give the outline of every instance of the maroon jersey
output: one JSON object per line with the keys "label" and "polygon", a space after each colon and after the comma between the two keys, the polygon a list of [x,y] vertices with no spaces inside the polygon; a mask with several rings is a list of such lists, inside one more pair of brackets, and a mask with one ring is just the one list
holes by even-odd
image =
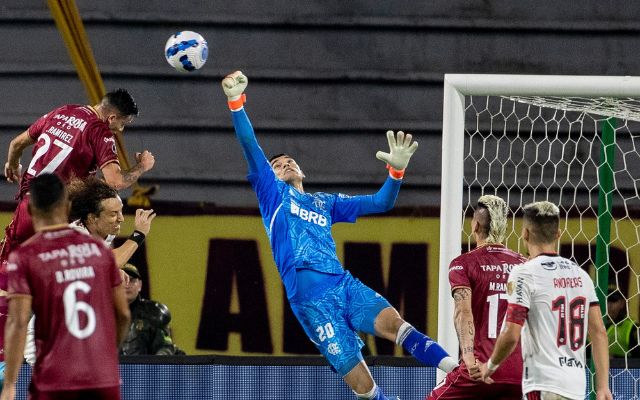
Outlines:
{"label": "maroon jersey", "polygon": [[36,361],[32,381],[39,391],[76,390],[119,386],[118,350],[116,344],[115,316],[112,289],[122,282],[111,250],[101,241],[72,228],[65,227],[39,232],[9,255],[8,274],[8,297],[23,294],[32,296],[32,308],[35,314]]}
{"label": "maroon jersey", "polygon": [[42,173],[56,173],[64,182],[68,182],[72,177],[83,179],[105,165],[111,162],[118,162],[118,158],[114,136],[109,129],[108,123],[99,119],[92,107],[77,105],[66,105],[43,116],[28,129],[29,135],[36,142],[32,154],[32,161],[23,175],[19,192],[16,198],[21,198],[27,193],[30,181],[34,177]]}
{"label": "maroon jersey", "polygon": [[[483,362],[487,361],[491,355],[502,326],[508,306],[506,289],[509,274],[513,266],[528,261],[525,257],[500,245],[487,245],[475,249],[456,258],[451,263],[449,269],[449,279],[452,290],[462,287],[469,287],[472,292],[471,299],[475,330],[474,349],[474,354],[477,359]],[[501,367],[491,376],[495,382],[521,384],[522,380],[522,357],[520,343],[511,356],[501,363]],[[466,366],[461,368],[463,376],[469,378]],[[459,363],[463,364],[462,356]]]}

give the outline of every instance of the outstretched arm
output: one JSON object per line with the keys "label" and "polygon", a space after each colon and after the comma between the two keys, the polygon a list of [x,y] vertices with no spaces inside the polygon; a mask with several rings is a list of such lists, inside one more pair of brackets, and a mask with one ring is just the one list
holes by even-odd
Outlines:
{"label": "outstretched arm", "polygon": [[248,84],[248,78],[239,71],[237,71],[232,74],[228,75],[222,82],[223,89],[228,98],[229,106],[232,112],[235,131],[248,163],[250,173],[256,173],[268,162],[264,153],[258,144],[253,128],[243,108],[245,97],[243,93]]}
{"label": "outstretched arm", "polygon": [[411,143],[412,137],[409,133],[405,135],[401,130],[395,136],[393,131],[387,131],[387,137],[390,149],[390,153],[386,153],[379,151],[375,156],[386,163],[389,170],[389,177],[381,189],[376,194],[367,196],[361,196],[360,208],[358,214],[359,215],[389,211],[394,205],[397,197],[404,172],[411,157],[418,147],[418,142]]}
{"label": "outstretched arm", "polygon": [[376,194],[372,195],[359,196],[360,198],[360,208],[358,212],[358,216],[363,215],[388,211],[393,208],[400,189],[401,179],[396,180],[389,176],[380,190]]}

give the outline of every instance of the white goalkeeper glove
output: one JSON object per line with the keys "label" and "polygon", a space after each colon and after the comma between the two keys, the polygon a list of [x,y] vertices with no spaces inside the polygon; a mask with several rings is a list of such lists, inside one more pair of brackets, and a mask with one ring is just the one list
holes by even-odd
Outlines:
{"label": "white goalkeeper glove", "polygon": [[242,104],[247,100],[243,93],[248,84],[248,78],[240,71],[236,71],[225,78],[222,82],[222,86],[225,93],[227,95],[230,109],[235,110],[242,108]]}
{"label": "white goalkeeper glove", "polygon": [[[412,138],[411,134],[405,134],[400,130],[395,136],[393,131],[387,131],[387,137],[390,149],[389,154],[378,150],[376,157],[382,161],[386,162],[390,168],[390,172],[391,176],[398,179],[402,177],[404,170],[407,166],[411,157],[418,147],[418,143],[416,142],[411,143]],[[395,169],[396,174],[393,173]]]}

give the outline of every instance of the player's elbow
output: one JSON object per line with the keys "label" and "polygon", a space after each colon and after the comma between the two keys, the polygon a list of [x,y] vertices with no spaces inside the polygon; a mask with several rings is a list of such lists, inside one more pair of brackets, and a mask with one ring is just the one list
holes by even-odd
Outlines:
{"label": "player's elbow", "polygon": [[387,196],[387,197],[382,198],[382,200],[378,202],[377,203],[376,205],[380,212],[386,212],[390,210],[394,207],[396,198],[394,197]]}
{"label": "player's elbow", "polygon": [[588,327],[588,333],[592,340],[593,341],[598,341],[596,340],[604,341],[608,342],[607,332],[602,321],[594,321],[590,320]]}
{"label": "player's elbow", "polygon": [[104,178],[107,185],[118,191],[125,188],[123,180],[121,174],[116,174],[112,175],[105,175]]}

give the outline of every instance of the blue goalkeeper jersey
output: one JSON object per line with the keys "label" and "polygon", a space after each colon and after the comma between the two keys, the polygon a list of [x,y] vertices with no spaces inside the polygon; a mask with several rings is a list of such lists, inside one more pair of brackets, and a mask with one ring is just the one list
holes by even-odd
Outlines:
{"label": "blue goalkeeper jersey", "polygon": [[[269,238],[275,262],[284,285],[288,298],[292,299],[298,292],[297,270],[307,270],[325,274],[341,274],[345,272],[336,254],[336,246],[331,234],[331,226],[337,222],[355,222],[359,215],[386,211],[392,208],[399,190],[400,182],[389,178],[376,194],[363,196],[349,196],[342,194],[314,193],[301,193],[296,189],[276,177],[256,139],[252,127],[244,109],[232,112],[235,130],[249,166],[250,173],[247,177],[251,183],[257,195],[264,226]],[[301,290],[309,286],[311,278],[307,275],[304,282],[300,282]]]}
{"label": "blue goalkeeper jersey", "polygon": [[344,270],[336,255],[336,246],[331,234],[331,224],[338,222],[355,222],[360,208],[359,198],[338,194],[316,193],[311,194],[298,192],[295,188],[276,178],[272,169],[267,162],[259,172],[247,176],[256,192],[264,225],[273,251],[274,259],[284,283],[289,299],[296,294],[295,270],[303,268],[330,274],[343,274]]}

